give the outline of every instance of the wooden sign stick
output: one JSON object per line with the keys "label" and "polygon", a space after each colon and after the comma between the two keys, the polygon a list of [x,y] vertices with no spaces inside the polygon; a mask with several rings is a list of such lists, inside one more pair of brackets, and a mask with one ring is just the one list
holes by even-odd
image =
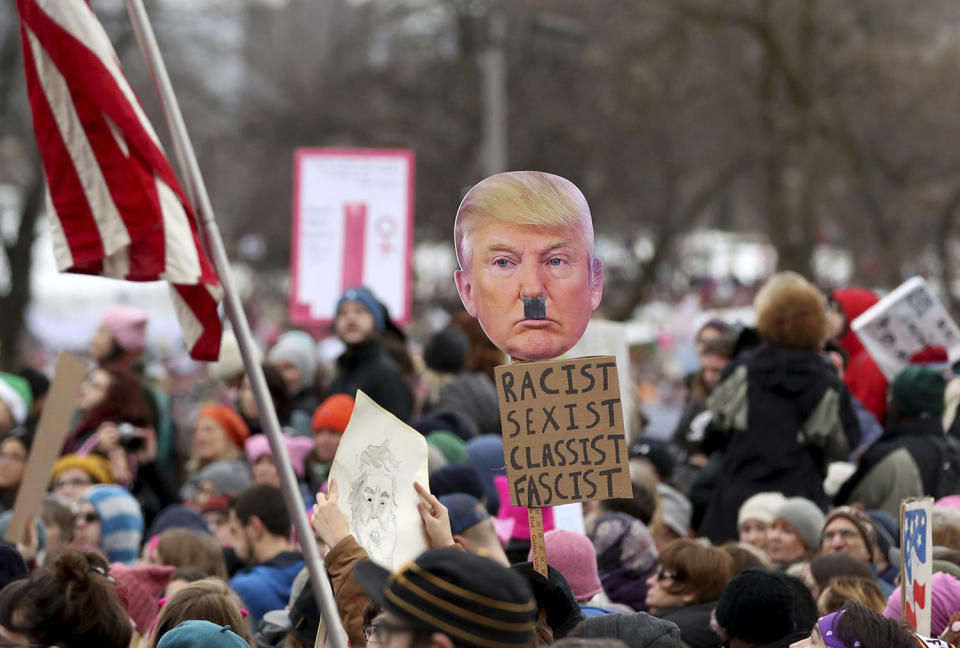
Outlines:
{"label": "wooden sign stick", "polygon": [[[527,507],[528,523],[530,533],[531,551],[534,569],[544,577],[548,577],[548,569],[546,556],[543,521],[542,507]],[[517,364],[525,361],[511,357],[511,364]]]}
{"label": "wooden sign stick", "polygon": [[534,569],[545,577],[548,577],[548,571],[545,547],[543,519],[541,507],[530,507],[527,509],[530,534],[531,548]]}

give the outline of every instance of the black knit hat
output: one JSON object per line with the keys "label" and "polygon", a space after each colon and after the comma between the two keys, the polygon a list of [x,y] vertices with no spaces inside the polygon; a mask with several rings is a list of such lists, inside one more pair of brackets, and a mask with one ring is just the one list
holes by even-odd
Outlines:
{"label": "black knit hat", "polygon": [[536,571],[532,562],[527,561],[513,564],[510,569],[526,578],[531,585],[538,607],[546,611],[546,620],[553,633],[554,639],[558,639],[567,635],[584,617],[582,610],[574,595],[570,586],[561,572],[552,566],[548,566],[548,576],[544,576]]}
{"label": "black knit hat", "polygon": [[789,586],[781,575],[759,569],[747,569],[735,577],[725,588],[718,601],[715,611],[716,619],[730,637],[758,644],[769,643],[783,638],[792,633],[795,627],[793,604],[793,595]]}
{"label": "black knit hat", "polygon": [[520,648],[528,645],[535,626],[537,609],[530,586],[518,575],[491,560],[457,549],[431,549],[392,575],[385,569],[371,562],[357,564],[354,573],[355,580],[371,598],[383,608],[409,624],[411,628],[443,632],[457,645],[479,648]]}
{"label": "black knit hat", "polygon": [[461,329],[454,327],[449,327],[433,334],[429,339],[424,350],[424,361],[427,367],[435,371],[447,373],[460,373],[464,368],[469,347],[469,340],[466,334]]}

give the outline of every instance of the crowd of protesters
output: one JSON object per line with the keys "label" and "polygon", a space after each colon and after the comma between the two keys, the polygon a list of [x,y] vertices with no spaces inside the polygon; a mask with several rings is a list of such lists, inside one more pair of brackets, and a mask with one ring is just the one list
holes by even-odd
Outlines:
{"label": "crowd of protesters", "polygon": [[[263,356],[264,375],[342,621],[351,646],[504,648],[548,645],[743,647],[803,645],[842,648],[937,645],[960,639],[960,495],[949,472],[949,436],[960,438],[960,379],[953,376],[944,348],[926,348],[888,383],[849,325],[878,298],[865,289],[838,290],[827,296],[797,274],[781,273],[770,279],[755,299],[756,328],[710,319],[696,333],[699,369],[686,379],[687,399],[671,440],[634,438],[630,455],[633,498],[584,503],[582,531],[559,527],[551,510],[544,509],[546,577],[534,569],[526,509],[510,506],[493,370],[507,360],[466,313],[457,314],[416,353],[376,296],[363,286],[347,290],[337,303],[334,331],[344,349],[331,367],[318,361],[317,342],[303,330],[283,333]],[[194,403],[195,416],[186,431],[173,420],[169,394],[143,370],[148,317],[132,307],[107,310],[91,343],[92,364],[44,500],[19,542],[0,546],[0,639],[2,645],[114,646],[313,646],[323,625],[281,491],[277,469],[234,339],[225,338],[220,361],[210,368],[209,400]],[[328,475],[342,435],[349,424],[357,389],[424,435],[429,446],[429,489],[416,485],[429,550],[394,574],[368,560],[338,504],[339,487]],[[31,369],[0,376],[0,527],[8,526],[50,380]],[[901,620],[899,506],[903,498],[933,495],[932,638],[915,635]]]}

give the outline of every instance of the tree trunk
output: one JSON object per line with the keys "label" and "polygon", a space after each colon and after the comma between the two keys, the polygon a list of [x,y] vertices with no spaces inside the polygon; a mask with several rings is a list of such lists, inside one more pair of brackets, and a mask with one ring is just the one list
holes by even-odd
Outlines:
{"label": "tree trunk", "polygon": [[15,369],[20,362],[20,339],[25,325],[25,310],[31,299],[32,249],[35,238],[36,225],[44,199],[44,190],[45,182],[38,154],[34,152],[33,179],[24,189],[23,201],[20,212],[20,220],[16,242],[5,246],[10,272],[10,289],[7,295],[0,297],[0,348],[3,352],[0,356],[0,365],[5,369]]}

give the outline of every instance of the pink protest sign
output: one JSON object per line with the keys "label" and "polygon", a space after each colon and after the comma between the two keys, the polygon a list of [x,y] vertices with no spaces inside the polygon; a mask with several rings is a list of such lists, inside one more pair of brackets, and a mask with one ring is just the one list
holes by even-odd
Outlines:
{"label": "pink protest sign", "polygon": [[301,325],[327,324],[333,320],[336,301],[345,290],[364,284],[386,305],[395,321],[402,324],[411,320],[415,159],[412,151],[396,149],[301,148],[295,154],[291,266],[290,320]]}

